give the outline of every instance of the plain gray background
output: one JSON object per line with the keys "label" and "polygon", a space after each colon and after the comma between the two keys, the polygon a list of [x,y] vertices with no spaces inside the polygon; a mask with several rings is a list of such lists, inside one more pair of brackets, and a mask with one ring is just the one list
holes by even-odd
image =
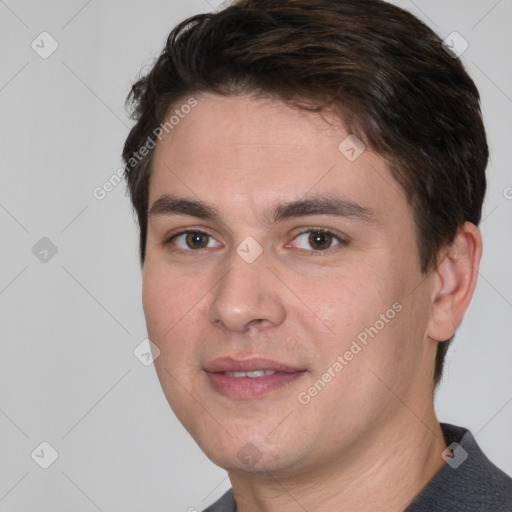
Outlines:
{"label": "plain gray background", "polygon": [[[153,366],[144,366],[132,353],[147,335],[141,305],[141,278],[137,258],[137,230],[123,182],[98,201],[92,193],[120,169],[122,145],[131,125],[124,112],[124,99],[141,68],[148,70],[172,27],[187,16],[219,7],[220,0],[152,0],[137,2],[86,0],[58,1],[0,0],[0,129],[2,144],[0,200],[1,255],[0,276],[0,325],[2,334],[0,372],[0,511],[173,511],[202,510],[230,486],[225,472],[209,462],[177,421],[163,396]],[[512,475],[512,385],[510,333],[512,329],[512,174],[509,167],[512,148],[511,0],[403,0],[396,3],[418,15],[444,38],[456,30],[469,45],[461,57],[479,88],[492,156],[488,170],[489,186],[482,225],[484,252],[476,294],[450,352],[444,380],[436,396],[438,419],[470,428],[491,460]],[[42,442],[50,443],[59,456],[47,470],[38,465],[52,452]],[[42,59],[53,45],[59,44],[54,53]]]}

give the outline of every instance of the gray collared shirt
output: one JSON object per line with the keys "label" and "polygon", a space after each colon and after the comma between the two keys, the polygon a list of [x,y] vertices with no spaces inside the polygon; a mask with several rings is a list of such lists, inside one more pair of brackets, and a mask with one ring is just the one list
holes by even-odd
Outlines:
{"label": "gray collared shirt", "polygon": [[[440,423],[447,446],[453,450],[445,465],[438,471],[427,485],[406,509],[407,512],[512,512],[512,479],[493,464],[485,455],[477,444],[472,434],[466,429],[448,424]],[[232,488],[217,501],[202,512],[236,512],[236,504]]]}

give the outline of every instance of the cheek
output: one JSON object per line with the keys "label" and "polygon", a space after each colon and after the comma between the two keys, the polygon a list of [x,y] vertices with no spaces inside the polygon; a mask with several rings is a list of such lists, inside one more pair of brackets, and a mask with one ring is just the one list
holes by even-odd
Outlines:
{"label": "cheek", "polygon": [[[168,350],[173,341],[183,337],[193,324],[201,306],[201,299],[205,295],[199,282],[189,276],[185,278],[181,273],[153,265],[145,268],[143,278],[142,301],[149,336],[161,349]],[[179,343],[179,347],[187,344]]]}
{"label": "cheek", "polygon": [[192,378],[196,371],[195,355],[197,351],[194,335],[198,336],[195,329],[198,324],[198,315],[201,315],[201,299],[204,295],[197,283],[177,272],[170,272],[169,268],[159,268],[155,265],[144,268],[142,297],[144,313],[149,337],[160,349],[160,355],[154,361],[155,368],[163,390],[169,404],[185,428],[189,430],[194,422],[193,418],[201,413],[201,405],[192,398],[194,386]]}
{"label": "cheek", "polygon": [[372,385],[381,386],[374,376],[369,372],[369,368],[391,380],[397,377],[396,367],[412,358],[412,346],[407,335],[415,321],[410,312],[410,300],[406,302],[404,298],[408,292],[405,283],[409,280],[400,278],[402,273],[390,262],[386,265],[376,263],[360,269],[338,274],[329,279],[322,280],[322,284],[312,292],[309,286],[308,295],[302,295],[329,330],[324,327],[325,336],[318,336],[322,324],[317,321],[318,328],[312,329],[310,338],[314,341],[317,363],[314,368],[316,379],[329,369],[342,356],[343,370],[339,373],[344,376],[336,381],[349,394],[355,390],[359,393],[368,386],[369,395],[375,392]]}
{"label": "cheek", "polygon": [[337,344],[342,340],[349,341],[377,321],[381,313],[385,313],[393,304],[393,293],[389,286],[380,279],[378,273],[372,271],[371,267],[366,267],[362,271],[353,269],[349,272],[340,272],[322,279],[317,287],[312,287],[310,283],[305,283],[303,296],[305,303],[309,302],[317,315],[330,330],[331,335]]}
{"label": "cheek", "polygon": [[175,308],[176,301],[174,295],[173,290],[164,279],[159,279],[157,274],[153,272],[144,272],[142,295],[143,308],[150,339],[161,346],[165,332],[172,325],[174,318],[178,313]]}

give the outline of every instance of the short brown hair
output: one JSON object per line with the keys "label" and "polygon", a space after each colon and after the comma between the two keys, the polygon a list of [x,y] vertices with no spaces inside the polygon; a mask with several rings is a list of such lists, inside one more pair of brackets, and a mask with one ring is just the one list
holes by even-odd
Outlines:
{"label": "short brown hair", "polygon": [[[153,152],[166,112],[192,95],[207,92],[229,95],[245,93],[270,96],[309,110],[335,109],[348,130],[388,161],[394,178],[403,188],[413,211],[421,269],[424,274],[435,267],[440,248],[452,242],[459,227],[467,220],[478,226],[486,187],[485,170],[488,158],[488,147],[480,110],[478,90],[459,60],[443,48],[441,39],[422,22],[408,12],[381,0],[240,0],[219,12],[192,16],[173,29],[162,52],[150,71],[133,85],[127,99],[131,117],[136,121],[127,138],[123,151],[127,183],[140,228],[140,263],[144,265],[147,227],[149,185]],[[439,383],[449,339],[438,345],[434,382]],[[152,148],[142,158],[138,150],[145,145]]]}

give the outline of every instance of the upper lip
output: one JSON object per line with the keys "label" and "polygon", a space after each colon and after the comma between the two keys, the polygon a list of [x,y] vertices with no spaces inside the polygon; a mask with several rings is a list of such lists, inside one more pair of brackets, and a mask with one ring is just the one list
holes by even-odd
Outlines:
{"label": "upper lip", "polygon": [[204,369],[209,372],[246,372],[260,370],[271,370],[277,372],[296,372],[303,371],[303,368],[291,366],[271,359],[260,357],[254,357],[246,359],[238,359],[231,357],[222,357],[213,360],[206,365]]}

